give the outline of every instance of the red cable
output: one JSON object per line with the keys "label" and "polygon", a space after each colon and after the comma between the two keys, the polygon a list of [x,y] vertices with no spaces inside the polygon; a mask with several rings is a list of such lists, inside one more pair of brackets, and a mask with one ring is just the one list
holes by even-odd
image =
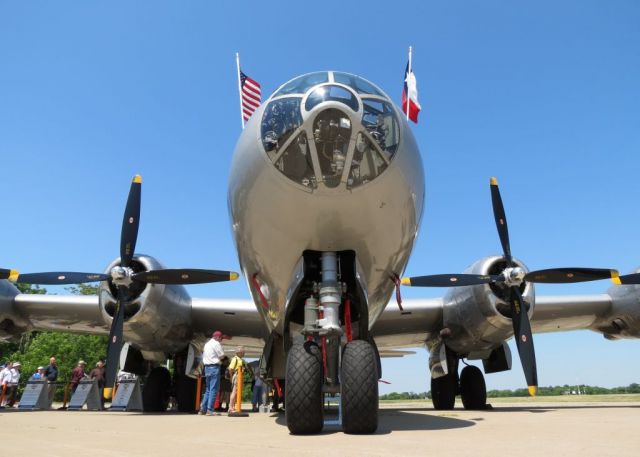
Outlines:
{"label": "red cable", "polygon": [[394,273],[393,274],[390,278],[394,283],[395,284],[396,292],[396,298],[397,304],[401,312],[403,312],[401,293],[400,291],[401,281],[398,275]]}
{"label": "red cable", "polygon": [[260,285],[257,279],[258,273],[256,272],[251,278],[252,284],[257,293],[258,293],[261,300],[261,303],[264,309],[266,310],[270,309],[266,298],[262,292],[260,286]]}
{"label": "red cable", "polygon": [[[327,359],[326,340],[326,336],[322,336],[321,339],[321,344],[322,356],[323,364],[324,376],[326,377],[328,371],[327,368]],[[324,317],[324,313],[323,311],[319,311],[318,315],[319,319],[323,319]]]}
{"label": "red cable", "polygon": [[350,299],[345,299],[344,316],[345,324],[345,328],[347,340],[349,342],[353,341],[352,340],[352,327],[350,307]]}

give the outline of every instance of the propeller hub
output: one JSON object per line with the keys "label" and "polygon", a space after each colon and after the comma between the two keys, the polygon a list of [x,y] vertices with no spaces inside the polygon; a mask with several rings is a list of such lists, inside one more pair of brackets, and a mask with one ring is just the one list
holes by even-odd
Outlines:
{"label": "propeller hub", "polygon": [[131,277],[134,272],[130,267],[115,266],[111,269],[110,273],[111,279],[114,285],[119,286],[130,286],[133,281]]}
{"label": "propeller hub", "polygon": [[520,267],[516,266],[517,267],[510,267],[505,269],[502,274],[505,284],[510,287],[515,286],[520,286],[523,282],[526,274],[524,270]]}

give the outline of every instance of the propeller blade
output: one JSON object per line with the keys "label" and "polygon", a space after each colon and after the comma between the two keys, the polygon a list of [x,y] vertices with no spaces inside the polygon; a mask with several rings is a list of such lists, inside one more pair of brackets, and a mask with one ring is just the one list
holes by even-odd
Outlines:
{"label": "propeller blade", "polygon": [[238,279],[238,273],[230,271],[225,271],[198,269],[162,269],[160,270],[151,270],[134,274],[132,275],[132,279],[148,283],[163,284],[191,284],[210,283],[234,280]]}
{"label": "propeller blade", "polygon": [[104,281],[108,279],[110,275],[93,273],[71,272],[43,272],[39,273],[18,274],[17,282],[29,284],[63,285],[70,284],[75,284]]}
{"label": "propeller blade", "polygon": [[533,397],[537,392],[538,383],[537,376],[537,371],[534,347],[531,328],[525,305],[518,287],[511,287],[511,302],[512,320],[514,332],[514,336],[528,387],[529,393]]}
{"label": "propeller blade", "polygon": [[576,267],[578,268],[557,268],[533,271],[527,274],[523,280],[536,283],[570,283],[585,282],[606,279],[613,279],[619,276],[617,270],[610,269],[584,268]]}
{"label": "propeller blade", "polygon": [[119,366],[119,358],[124,341],[123,340],[124,306],[128,298],[128,289],[124,286],[118,286],[117,308],[111,326],[108,343],[106,364],[105,389],[110,389],[114,387]]}
{"label": "propeller blade", "polygon": [[0,280],[7,279],[10,281],[15,282],[19,275],[19,272],[15,270],[9,269],[0,269]]}
{"label": "propeller blade", "polygon": [[634,274],[622,275],[624,276],[614,277],[612,275],[612,280],[615,284],[620,285],[631,285],[640,284],[640,273],[632,273]]}
{"label": "propeller blade", "polygon": [[467,274],[440,274],[436,275],[431,275],[414,277],[402,278],[401,283],[404,285],[419,287],[448,287],[465,286],[487,284],[491,283],[496,280],[499,276]]}
{"label": "propeller blade", "polygon": [[142,179],[140,175],[136,175],[133,179],[131,185],[123,220],[121,235],[120,253],[121,259],[121,266],[125,267],[129,266],[133,257],[138,234],[141,202],[141,185]]}
{"label": "propeller blade", "polygon": [[504,255],[509,266],[513,266],[509,237],[506,215],[500,193],[497,180],[494,176],[490,180],[490,184],[492,203],[494,216]]}

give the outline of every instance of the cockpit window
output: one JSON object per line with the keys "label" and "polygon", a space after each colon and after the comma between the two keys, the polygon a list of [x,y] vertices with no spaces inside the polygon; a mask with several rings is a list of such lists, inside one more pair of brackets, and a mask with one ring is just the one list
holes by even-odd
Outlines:
{"label": "cockpit window", "polygon": [[397,112],[389,99],[371,83],[357,76],[340,72],[315,72],[295,78],[278,89],[267,104],[263,113],[260,132],[263,147],[273,166],[287,178],[310,191],[334,189],[355,189],[372,181],[387,169],[399,147],[400,139],[400,125]]}
{"label": "cockpit window", "polygon": [[333,72],[333,77],[335,82],[347,85],[352,88],[357,92],[361,94],[369,94],[374,95],[385,96],[369,82],[357,76],[345,73],[339,72]]}
{"label": "cockpit window", "polygon": [[279,149],[302,123],[300,108],[301,98],[283,98],[269,103],[263,116],[261,128],[262,143],[271,160],[274,160]]}
{"label": "cockpit window", "polygon": [[351,135],[351,122],[348,116],[340,110],[331,108],[323,111],[317,116],[313,124],[313,134],[323,181],[326,186],[332,188],[339,185],[343,173]]}
{"label": "cockpit window", "polygon": [[394,155],[397,149],[399,141],[399,129],[397,121],[391,105],[387,102],[371,99],[365,99],[363,102],[363,125],[378,144],[382,150],[386,152],[388,160]]}
{"label": "cockpit window", "polygon": [[273,96],[274,97],[292,94],[304,94],[309,89],[315,85],[328,82],[328,76],[327,72],[315,72],[295,78],[281,87]]}
{"label": "cockpit window", "polygon": [[306,187],[313,188],[317,188],[317,182],[309,149],[306,133],[303,132],[290,143],[275,164],[277,169],[292,180]]}
{"label": "cockpit window", "polygon": [[326,101],[337,101],[345,104],[350,107],[353,111],[358,111],[359,103],[355,95],[350,91],[344,87],[332,85],[324,85],[316,88],[310,93],[305,103],[305,110],[309,111],[319,104]]}
{"label": "cockpit window", "polygon": [[354,153],[349,174],[347,180],[347,188],[354,188],[367,183],[375,178],[386,169],[388,164],[377,149],[367,137],[361,131],[357,137]]}

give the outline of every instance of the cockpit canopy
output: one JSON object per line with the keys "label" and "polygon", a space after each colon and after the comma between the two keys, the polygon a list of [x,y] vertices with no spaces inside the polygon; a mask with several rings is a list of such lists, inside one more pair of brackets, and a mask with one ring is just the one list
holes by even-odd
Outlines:
{"label": "cockpit canopy", "polygon": [[269,158],[279,171],[297,183],[309,189],[345,187],[349,189],[363,185],[373,180],[385,170],[396,153],[399,143],[399,128],[396,110],[387,96],[371,83],[355,75],[330,71],[306,74],[289,81],[278,89],[269,99],[262,118],[261,129],[262,144]]}

